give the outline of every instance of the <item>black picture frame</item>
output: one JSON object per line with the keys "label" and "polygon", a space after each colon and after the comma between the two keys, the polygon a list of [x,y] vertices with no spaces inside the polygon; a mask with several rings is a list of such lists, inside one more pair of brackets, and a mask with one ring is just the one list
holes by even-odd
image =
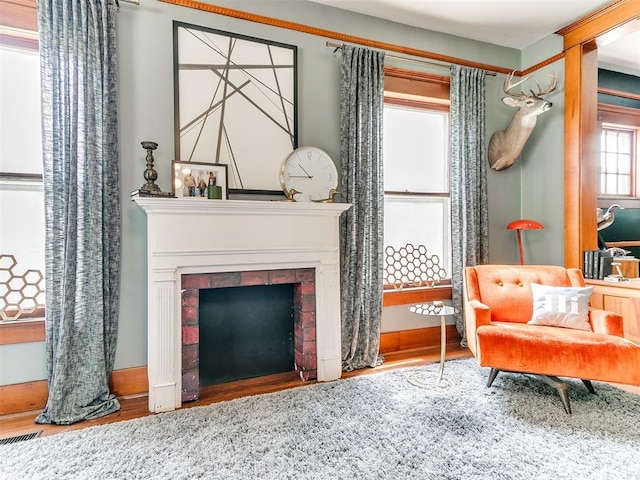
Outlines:
{"label": "black picture frame", "polygon": [[297,46],[257,38],[195,25],[174,21],[174,143],[176,161],[228,165],[228,193],[282,194],[279,178],[280,167],[286,156],[298,146],[297,84]]}

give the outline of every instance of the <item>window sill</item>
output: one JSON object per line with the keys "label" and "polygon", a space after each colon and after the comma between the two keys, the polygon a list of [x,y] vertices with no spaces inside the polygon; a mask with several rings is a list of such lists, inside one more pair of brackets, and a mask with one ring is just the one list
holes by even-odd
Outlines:
{"label": "window sill", "polygon": [[452,299],[452,289],[450,285],[442,285],[442,286],[407,288],[396,290],[388,290],[383,293],[383,306],[406,305],[410,304],[431,302],[437,300]]}
{"label": "window sill", "polygon": [[18,344],[22,343],[39,342],[45,341],[45,319],[36,319],[34,320],[25,320],[10,322],[6,322],[0,323],[0,345]]}

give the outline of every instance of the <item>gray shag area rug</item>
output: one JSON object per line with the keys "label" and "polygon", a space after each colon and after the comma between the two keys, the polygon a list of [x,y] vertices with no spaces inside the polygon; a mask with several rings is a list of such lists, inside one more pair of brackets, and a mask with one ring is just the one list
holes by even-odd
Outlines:
{"label": "gray shag area rug", "polygon": [[640,467],[640,397],[594,381],[598,395],[589,394],[580,381],[568,381],[573,414],[567,415],[556,392],[539,380],[519,374],[500,374],[490,389],[485,386],[488,369],[479,368],[473,358],[446,362],[444,383],[439,386],[424,388],[437,374],[438,364],[402,369],[307,386],[200,407],[196,407],[0,446],[0,478],[5,479],[348,479],[635,479]]}

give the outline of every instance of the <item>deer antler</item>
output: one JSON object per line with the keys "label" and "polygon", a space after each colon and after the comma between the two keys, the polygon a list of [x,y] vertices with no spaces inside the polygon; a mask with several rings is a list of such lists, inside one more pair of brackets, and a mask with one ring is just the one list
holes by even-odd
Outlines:
{"label": "deer antler", "polygon": [[529,75],[524,77],[517,82],[513,83],[513,79],[515,72],[515,70],[506,76],[503,87],[505,94],[518,98],[523,98],[529,96],[523,92],[517,93],[511,93],[510,90],[515,87],[522,84],[532,77]]}
{"label": "deer antler", "polygon": [[516,93],[509,92],[510,90],[526,82],[531,79],[536,84],[538,91],[537,93],[532,90],[529,90],[532,96],[539,98],[543,95],[553,92],[557,88],[558,82],[558,78],[554,72],[551,73],[551,80],[548,86],[544,89],[536,79],[532,75],[528,75],[522,78],[514,84],[513,79],[515,73],[514,69],[505,79],[503,89],[506,94],[516,98],[522,98],[530,96],[524,92]]}
{"label": "deer antler", "polygon": [[558,82],[558,78],[552,70],[551,76],[551,80],[547,88],[543,90],[541,86],[537,80],[534,77],[533,80],[536,84],[538,88],[538,92],[536,93],[531,90],[530,91],[533,96],[539,98],[543,95],[553,92],[557,88]]}

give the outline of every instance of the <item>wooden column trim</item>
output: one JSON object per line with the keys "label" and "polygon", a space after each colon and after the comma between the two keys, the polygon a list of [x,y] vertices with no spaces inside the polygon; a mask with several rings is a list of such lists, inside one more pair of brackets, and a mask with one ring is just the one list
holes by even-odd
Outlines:
{"label": "wooden column trim", "polygon": [[618,0],[591,14],[555,32],[564,37],[564,47],[565,51],[569,49],[593,40],[598,36],[623,24],[635,18],[640,17],[640,0]]}
{"label": "wooden column trim", "polygon": [[565,83],[565,182],[564,201],[565,223],[565,249],[564,254],[566,267],[581,268],[583,264],[582,251],[597,249],[596,209],[597,205],[597,157],[596,148],[597,134],[597,97],[593,94],[597,89],[597,50],[594,41],[588,44],[575,46],[565,52],[565,68],[567,72]]}
{"label": "wooden column trim", "polygon": [[598,54],[595,40],[582,45],[582,71],[581,94],[581,134],[580,139],[581,157],[580,161],[581,169],[580,200],[582,235],[578,261],[575,267],[580,269],[583,265],[583,252],[587,250],[593,250],[598,248],[597,230],[597,217],[596,213],[597,203],[599,152],[599,142],[597,118],[597,97],[594,93],[598,87]]}
{"label": "wooden column trim", "polygon": [[[580,146],[579,142],[581,97],[580,74],[571,79],[567,74],[565,81],[565,110],[564,125],[565,131],[564,154],[564,261],[565,267],[577,267],[581,242],[580,205]],[[565,71],[582,71],[581,63],[582,59],[581,47],[577,46],[565,51]]]}

